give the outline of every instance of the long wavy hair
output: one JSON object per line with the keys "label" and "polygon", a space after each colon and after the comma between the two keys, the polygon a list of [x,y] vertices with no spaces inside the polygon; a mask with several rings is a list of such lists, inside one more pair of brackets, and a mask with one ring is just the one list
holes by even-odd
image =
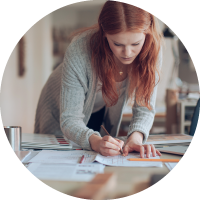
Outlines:
{"label": "long wavy hair", "polygon": [[[135,98],[137,104],[144,106],[151,110],[150,99],[153,93],[153,90],[160,78],[158,62],[158,57],[161,45],[162,37],[156,18],[151,14],[135,6],[120,2],[114,1],[107,1],[104,5],[100,13],[98,20],[98,24],[92,26],[78,31],[73,34],[73,36],[81,33],[87,30],[95,30],[90,40],[90,45],[92,52],[92,58],[91,62],[93,68],[98,75],[98,77],[102,83],[102,95],[108,107],[116,104],[120,95],[117,91],[116,84],[113,72],[117,69],[112,52],[107,41],[106,34],[115,34],[126,31],[141,32],[145,33],[145,41],[141,51],[136,58],[137,64],[138,65],[130,67],[128,74],[128,78],[129,82],[128,87],[128,98]],[[157,80],[157,74],[159,78]]]}

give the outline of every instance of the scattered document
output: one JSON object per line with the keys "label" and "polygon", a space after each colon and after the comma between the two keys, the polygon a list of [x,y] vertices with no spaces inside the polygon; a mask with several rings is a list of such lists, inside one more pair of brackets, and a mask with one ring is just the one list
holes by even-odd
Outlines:
{"label": "scattered document", "polygon": [[[129,153],[128,156],[125,157],[121,155],[115,156],[103,156],[99,154],[97,155],[95,160],[105,165],[114,166],[131,167],[162,167],[162,162],[144,161],[130,161],[126,159],[133,158],[140,158],[140,154],[138,153]],[[159,159],[161,158],[158,156],[152,158]],[[152,155],[150,156],[152,157]]]}
{"label": "scattered document", "polygon": [[178,164],[174,162],[167,162],[169,163],[165,163],[165,164],[168,168],[170,171]]}
{"label": "scattered document", "polygon": [[[91,163],[95,161],[96,161],[102,164],[112,166],[135,167],[162,167],[162,162],[158,162],[148,161],[147,162],[143,161],[129,161],[126,159],[133,158],[140,158],[140,154],[138,153],[130,153],[125,157],[121,155],[115,156],[103,156],[93,151],[78,150],[72,151],[51,151],[43,150],[30,160],[28,161],[31,163],[44,163],[59,164],[57,163],[66,164],[76,164],[80,163],[81,158],[84,154],[84,159],[83,164]],[[150,156],[153,158],[157,159],[161,158],[158,156],[154,157]]]}
{"label": "scattered document", "polygon": [[96,157],[97,153],[93,151],[78,150],[70,151],[57,151],[47,150],[43,150],[34,157],[33,159],[29,160],[29,162],[40,163],[59,163],[72,164],[76,164],[80,163],[81,158],[84,154],[84,162],[82,163],[90,163],[94,162]]}
{"label": "scattered document", "polygon": [[104,170],[105,166],[101,164],[75,164],[77,165],[71,164],[66,164],[58,163],[60,164],[52,163],[31,163],[27,168],[33,175],[42,180],[50,180],[69,181],[91,181],[97,173],[104,173]]}

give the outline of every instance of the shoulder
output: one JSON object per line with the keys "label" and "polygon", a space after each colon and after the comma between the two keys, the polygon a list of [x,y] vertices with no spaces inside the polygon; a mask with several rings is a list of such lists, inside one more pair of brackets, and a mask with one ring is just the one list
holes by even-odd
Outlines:
{"label": "shoulder", "polygon": [[86,62],[88,62],[88,59],[91,60],[92,51],[90,47],[90,38],[92,37],[93,33],[93,31],[89,30],[90,31],[86,31],[74,37],[71,42],[68,46],[65,52],[64,59],[73,61],[76,60],[80,60]]}
{"label": "shoulder", "polygon": [[90,40],[92,36],[95,32],[95,30],[89,30],[85,31],[82,33],[75,36],[72,40],[69,46],[74,46],[78,45],[83,46],[87,45],[88,46],[90,42]]}
{"label": "shoulder", "polygon": [[92,35],[93,32],[91,31],[86,31],[81,34],[76,36],[75,36],[67,48],[64,56],[63,65],[63,73],[66,74],[76,74],[77,77],[79,77],[79,79],[84,79],[84,81],[85,83],[87,78],[90,79],[92,75],[91,57],[92,53],[90,46],[90,39]]}

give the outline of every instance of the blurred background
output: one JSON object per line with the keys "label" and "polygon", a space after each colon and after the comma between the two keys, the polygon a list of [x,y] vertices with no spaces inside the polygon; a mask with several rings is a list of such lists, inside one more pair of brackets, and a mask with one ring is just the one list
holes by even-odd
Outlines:
{"label": "blurred background", "polygon": [[[1,85],[1,113],[4,126],[22,126],[22,133],[33,133],[34,121],[37,104],[42,88],[55,67],[62,62],[65,51],[69,43],[69,34],[79,28],[90,26],[97,22],[98,16],[105,0],[93,0],[74,4],[63,7],[51,13],[36,23],[21,39],[14,49],[9,59],[5,69]],[[192,61],[185,47],[172,30],[159,20],[160,27],[163,33],[165,45],[163,47],[163,62],[160,82],[159,82],[156,105],[156,114],[153,126],[151,132],[156,134],[163,133],[184,133],[188,134],[194,108],[199,97],[199,85],[197,75]],[[128,104],[124,111],[120,131],[120,135],[126,135],[131,115],[131,108]]]}

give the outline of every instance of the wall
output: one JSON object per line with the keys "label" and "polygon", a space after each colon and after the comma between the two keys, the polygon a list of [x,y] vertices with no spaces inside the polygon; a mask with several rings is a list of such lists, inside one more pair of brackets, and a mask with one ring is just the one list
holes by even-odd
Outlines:
{"label": "wall", "polygon": [[[180,63],[179,72],[179,76],[182,81],[182,82],[186,82],[187,84],[188,89],[196,91],[200,90],[199,89],[198,84],[198,80],[197,75],[194,64],[193,63],[189,54],[184,45],[180,40],[178,44],[179,49]],[[189,73],[189,77],[188,75]]]}
{"label": "wall", "polygon": [[[42,88],[56,63],[61,62],[62,58],[54,56],[52,54],[53,45],[52,40],[52,27],[60,28],[65,27],[71,28],[71,30],[82,27],[89,26],[97,22],[97,19],[101,8],[105,0],[95,0],[97,1],[83,2],[67,6],[53,12],[38,22],[25,34],[26,38],[26,58],[25,62],[26,70],[24,77],[18,77],[17,73],[18,53],[18,47],[15,47],[6,66],[2,82],[1,93],[1,111],[3,123],[5,125],[19,125],[23,127],[23,132],[33,132],[35,112],[39,96]],[[165,38],[165,46],[163,49],[163,63],[160,82],[158,86],[158,92],[156,104],[158,112],[165,112],[165,90],[169,85],[169,81],[172,73],[172,69],[174,64],[174,60],[172,52],[172,40]],[[162,31],[164,28],[164,24],[159,20]],[[188,78],[188,70],[186,73]],[[185,70],[181,71],[185,73]]]}
{"label": "wall", "polygon": [[15,125],[22,126],[22,132],[33,132],[35,112],[38,100],[41,90],[47,79],[52,70],[52,50],[51,27],[51,17],[47,16],[34,25],[25,35],[25,63],[26,69],[25,73],[23,77],[19,77],[17,72],[18,66],[18,46],[15,47],[9,59],[5,69],[2,81],[1,88],[1,111],[2,119],[4,126],[8,126]]}

